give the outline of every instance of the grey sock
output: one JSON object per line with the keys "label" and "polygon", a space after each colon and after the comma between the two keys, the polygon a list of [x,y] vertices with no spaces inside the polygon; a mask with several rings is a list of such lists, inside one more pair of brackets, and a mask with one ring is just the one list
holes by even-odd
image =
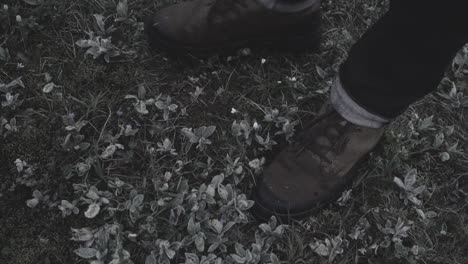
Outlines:
{"label": "grey sock", "polygon": [[350,97],[341,82],[339,76],[338,76],[333,84],[331,91],[330,99],[331,103],[336,111],[344,118],[348,121],[356,125],[372,128],[380,128],[391,122],[391,120],[386,118],[370,112],[361,106]]}
{"label": "grey sock", "polygon": [[257,0],[261,3],[266,7],[272,10],[279,12],[298,12],[308,8],[315,7],[318,9],[320,5],[320,0]]}

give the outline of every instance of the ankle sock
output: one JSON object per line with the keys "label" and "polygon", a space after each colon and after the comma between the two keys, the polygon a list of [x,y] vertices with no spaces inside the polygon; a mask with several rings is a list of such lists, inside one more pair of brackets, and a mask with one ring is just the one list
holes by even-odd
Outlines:
{"label": "ankle sock", "polygon": [[344,118],[348,121],[356,125],[372,128],[380,128],[386,125],[391,122],[391,120],[374,113],[369,112],[368,110],[364,108],[356,102],[354,100],[348,93],[343,86],[338,75],[332,87],[330,96],[330,100],[332,105],[337,112]]}

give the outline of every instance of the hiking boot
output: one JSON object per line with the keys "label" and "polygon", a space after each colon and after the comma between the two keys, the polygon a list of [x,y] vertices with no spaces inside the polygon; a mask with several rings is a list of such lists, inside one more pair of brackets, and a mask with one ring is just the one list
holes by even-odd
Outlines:
{"label": "hiking boot", "polygon": [[[287,1],[283,0],[193,0],[176,4],[165,8],[146,20],[145,27],[151,46],[164,48],[170,51],[179,51],[201,53],[258,46],[272,46],[292,50],[314,49],[318,47],[319,42],[320,0]],[[268,7],[261,2],[271,2],[272,6]]]}
{"label": "hiking boot", "polygon": [[350,187],[355,174],[352,170],[358,162],[376,146],[383,134],[385,128],[369,128],[355,125],[347,121],[336,112],[328,102],[320,112],[317,118],[305,127],[299,134],[295,143],[289,145],[276,156],[264,173],[253,194],[254,206],[251,211],[259,220],[266,220],[274,215],[286,222],[292,219],[297,220],[305,217],[340,197],[343,191]]}

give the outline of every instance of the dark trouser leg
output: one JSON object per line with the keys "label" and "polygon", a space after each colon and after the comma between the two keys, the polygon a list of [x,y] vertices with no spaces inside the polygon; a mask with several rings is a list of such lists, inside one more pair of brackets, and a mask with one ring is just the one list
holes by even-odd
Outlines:
{"label": "dark trouser leg", "polygon": [[[436,88],[457,51],[468,41],[468,1],[464,0],[429,1],[415,0],[394,0],[391,4],[390,11],[379,20],[353,47],[346,62],[342,66],[340,72],[341,88],[345,91],[345,95],[334,87],[332,94],[332,100],[335,106],[349,99],[376,117],[391,119],[399,115],[411,104]],[[349,110],[349,106],[337,109],[340,113]]]}

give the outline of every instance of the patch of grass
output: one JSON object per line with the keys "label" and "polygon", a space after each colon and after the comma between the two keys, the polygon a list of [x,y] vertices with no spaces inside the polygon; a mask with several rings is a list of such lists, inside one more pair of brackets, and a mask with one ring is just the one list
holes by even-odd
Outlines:
{"label": "patch of grass", "polygon": [[[5,263],[236,263],[315,263],[468,263],[468,256],[467,177],[467,136],[466,108],[468,49],[460,51],[438,92],[415,104],[389,127],[381,145],[361,167],[354,188],[336,203],[312,217],[290,226],[283,226],[273,220],[268,223],[257,223],[246,210],[253,204],[248,196],[264,166],[278,150],[278,146],[290,139],[303,122],[313,117],[327,96],[329,86],[350,47],[387,8],[387,1],[330,1],[323,3],[323,47],[316,53],[293,55],[256,51],[251,54],[178,59],[148,50],[141,24],[143,18],[167,3],[162,1],[136,0],[123,1],[95,0],[68,2],[56,0],[29,1],[7,1],[8,8],[0,7],[0,99],[4,103],[0,109],[0,238],[0,262]],[[85,56],[86,51],[101,44],[102,54],[92,50]],[[92,46],[81,45],[80,40],[93,40]],[[117,8],[117,3],[128,6],[128,12]],[[409,188],[396,184],[398,179]]]}

